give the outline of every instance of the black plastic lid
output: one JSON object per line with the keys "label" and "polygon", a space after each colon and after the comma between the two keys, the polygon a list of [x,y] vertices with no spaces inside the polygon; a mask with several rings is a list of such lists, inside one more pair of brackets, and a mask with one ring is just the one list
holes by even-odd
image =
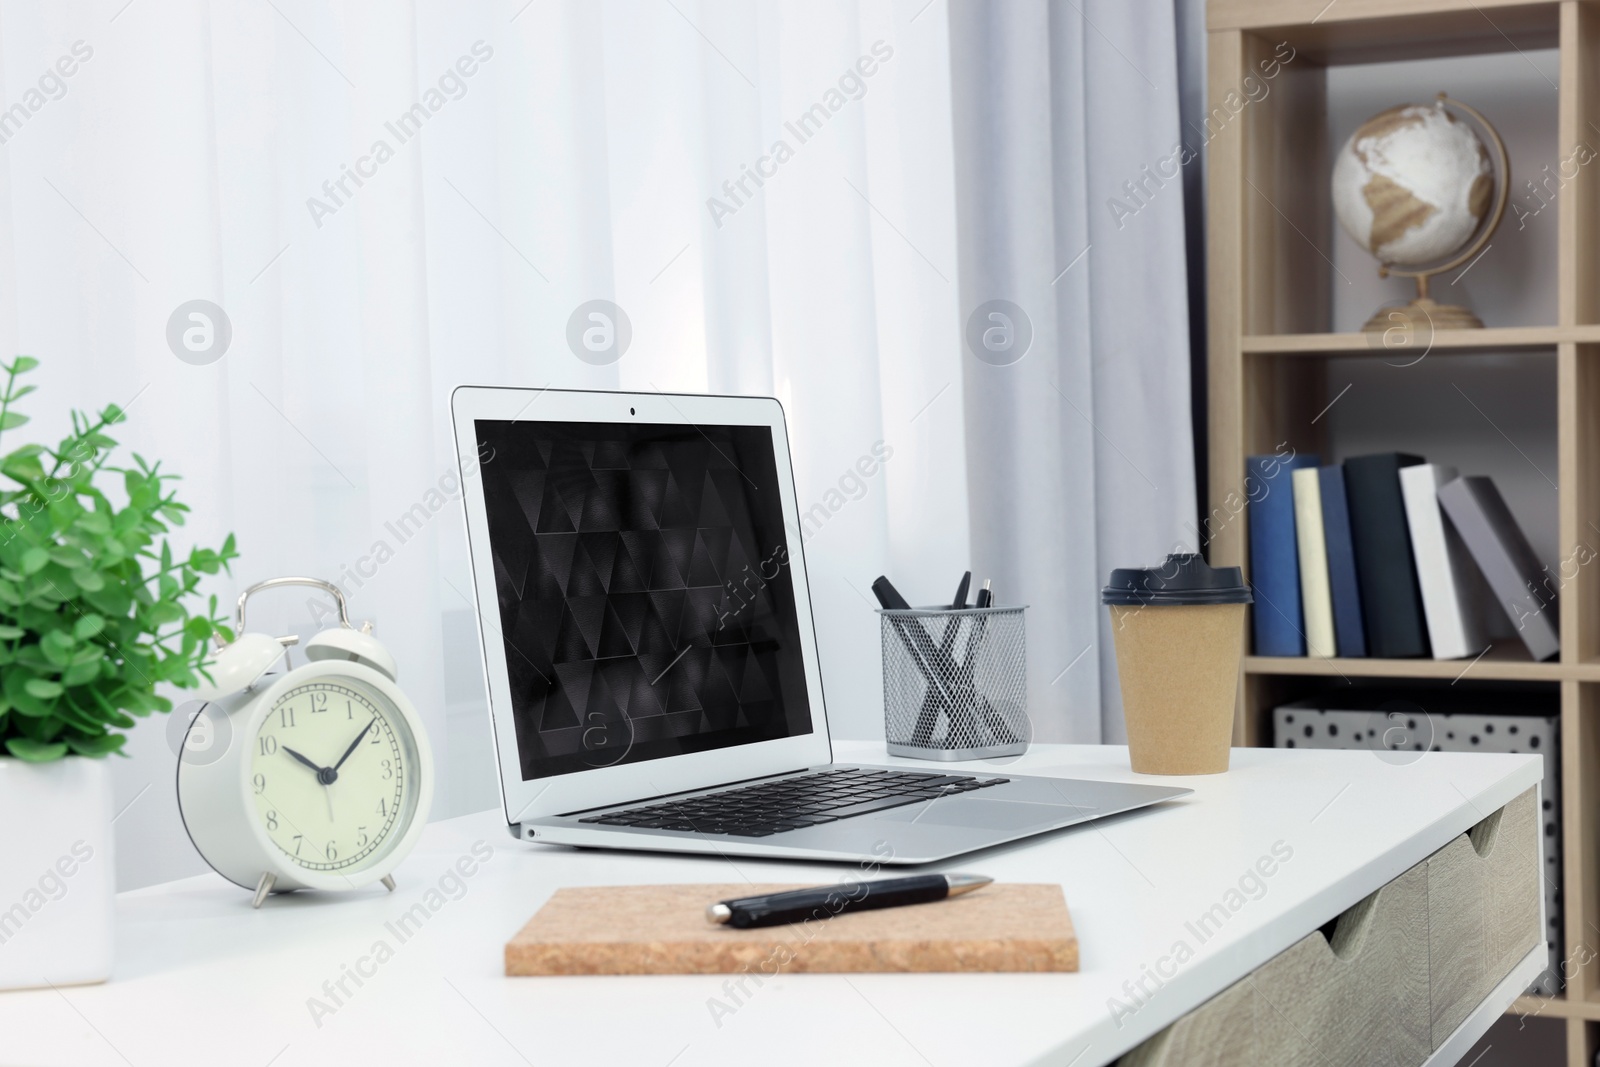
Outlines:
{"label": "black plastic lid", "polygon": [[1211,568],[1198,553],[1175,553],[1169,555],[1162,566],[1149,568],[1119,568],[1112,571],[1109,584],[1102,590],[1102,603],[1109,605],[1167,605],[1248,604],[1254,601],[1238,567]]}

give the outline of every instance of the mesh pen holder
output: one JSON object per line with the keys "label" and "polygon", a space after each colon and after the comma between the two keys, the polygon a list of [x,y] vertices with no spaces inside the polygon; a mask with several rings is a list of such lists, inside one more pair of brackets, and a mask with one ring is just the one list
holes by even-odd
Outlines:
{"label": "mesh pen holder", "polygon": [[966,609],[880,609],[887,751],[890,755],[948,761],[968,760],[1022,754],[1031,735],[1026,706],[1025,606]]}

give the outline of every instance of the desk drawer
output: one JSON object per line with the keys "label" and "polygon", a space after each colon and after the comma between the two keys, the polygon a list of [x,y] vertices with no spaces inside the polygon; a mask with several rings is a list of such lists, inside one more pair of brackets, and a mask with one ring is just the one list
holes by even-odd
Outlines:
{"label": "desk drawer", "polygon": [[1426,1059],[1533,947],[1541,942],[1537,795],[1532,789],[1341,915],[1330,940],[1318,930],[1123,1057],[1120,1067],[1220,1067],[1245,1064],[1350,1067],[1413,1067]]}
{"label": "desk drawer", "polygon": [[1528,791],[1432,856],[1427,862],[1429,873],[1429,941],[1432,1036],[1434,1048],[1444,1041],[1535,944],[1542,943],[1538,805],[1533,791]]}

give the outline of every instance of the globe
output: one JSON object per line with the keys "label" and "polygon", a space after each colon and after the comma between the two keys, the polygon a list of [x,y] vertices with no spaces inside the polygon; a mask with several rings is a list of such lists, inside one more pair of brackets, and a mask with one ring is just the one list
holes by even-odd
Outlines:
{"label": "globe", "polygon": [[1489,153],[1476,131],[1437,103],[1404,105],[1381,112],[1360,125],[1338,154],[1332,176],[1333,205],[1339,222],[1356,242],[1386,265],[1415,268],[1442,260],[1461,250],[1481,225],[1492,200],[1495,184]]}

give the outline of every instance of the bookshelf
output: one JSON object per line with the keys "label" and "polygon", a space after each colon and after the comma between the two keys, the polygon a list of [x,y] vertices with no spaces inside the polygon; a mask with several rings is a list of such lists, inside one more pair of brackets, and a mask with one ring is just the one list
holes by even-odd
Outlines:
{"label": "bookshelf", "polygon": [[[1329,191],[1329,70],[1342,65],[1555,50],[1560,72],[1553,91],[1556,139],[1563,151],[1584,143],[1600,149],[1600,2],[1585,0],[1208,0],[1208,109],[1217,107],[1285,41],[1297,50],[1264,98],[1252,101],[1212,134],[1207,149],[1209,502],[1217,523],[1204,534],[1212,564],[1249,566],[1245,516],[1228,517],[1227,500],[1244,500],[1245,455],[1274,452],[1282,441],[1329,458],[1328,421],[1315,418],[1330,402],[1327,380],[1331,361],[1396,356],[1366,334],[1333,331],[1331,260],[1318,250],[1332,247],[1334,226]],[[1245,657],[1236,724],[1237,742],[1270,745],[1270,711],[1277,703],[1334,685],[1398,680],[1446,685],[1462,679],[1560,694],[1562,784],[1566,990],[1558,998],[1522,997],[1511,1010],[1564,1025],[1569,1067],[1591,1067],[1600,1042],[1600,560],[1595,557],[1562,588],[1559,661],[1534,663],[1516,641],[1498,643],[1476,661]],[[1408,341],[1436,361],[1514,352],[1555,361],[1555,489],[1558,550],[1563,561],[1583,547],[1600,553],[1600,159],[1580,169],[1554,202],[1555,321],[1440,333]],[[1471,86],[1437,86],[1466,97]]]}

